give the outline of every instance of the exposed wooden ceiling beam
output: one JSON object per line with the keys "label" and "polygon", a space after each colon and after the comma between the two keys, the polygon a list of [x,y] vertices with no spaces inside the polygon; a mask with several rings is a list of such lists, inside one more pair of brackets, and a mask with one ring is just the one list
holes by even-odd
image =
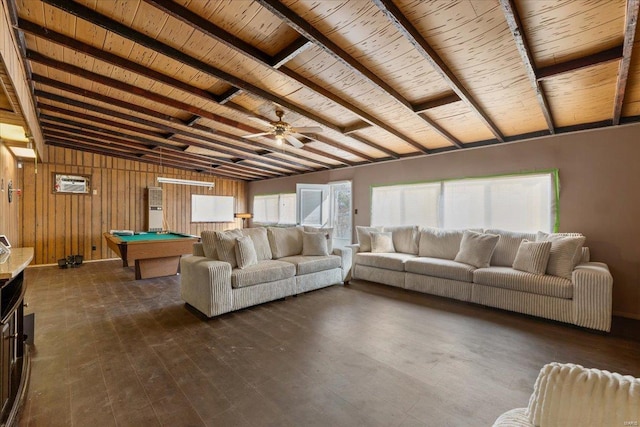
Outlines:
{"label": "exposed wooden ceiling beam", "polygon": [[[32,79],[37,82],[59,89],[85,97],[89,99],[94,99],[123,108],[176,124],[185,126],[182,121],[139,105],[126,102],[116,98],[110,97],[91,91],[83,89],[36,74],[32,74]],[[237,136],[220,131],[216,131],[215,135],[246,144],[251,144],[255,146],[259,146],[271,152],[280,151],[270,145],[247,140]],[[304,158],[305,161],[319,165],[326,168],[331,168],[332,165],[310,158]],[[282,161],[307,169],[313,169],[309,166],[283,159]],[[209,132],[208,128],[195,125],[191,128],[202,130]],[[216,144],[226,145],[222,141],[216,140]],[[226,144],[232,148],[241,150],[242,148]],[[289,156],[296,157],[288,153],[285,154]],[[208,149],[215,149],[209,145]],[[196,137],[202,139],[202,135]],[[190,144],[195,146],[195,143]]]}
{"label": "exposed wooden ceiling beam", "polygon": [[144,151],[134,147],[128,148],[110,145],[107,149],[104,143],[92,139],[79,136],[70,137],[64,133],[53,131],[45,128],[44,131],[47,144],[52,145],[64,144],[68,148],[76,150],[95,152],[99,152],[108,156],[118,157],[120,155],[135,160],[139,161],[144,157],[148,163],[153,163],[159,165],[173,167],[186,170],[214,172],[218,175],[222,177],[245,180],[249,177],[230,171],[220,171],[217,166],[196,166],[192,163],[167,159],[163,154],[150,155]]}
{"label": "exposed wooden ceiling beam", "polygon": [[285,75],[311,90],[331,100],[364,120],[374,124],[404,141],[420,151],[425,151],[424,147],[385,123],[319,85],[288,68],[284,66],[284,58],[291,56],[290,51],[296,52],[301,48],[308,45],[310,41],[303,37],[299,37],[293,44],[283,50],[282,55],[278,54],[278,60],[267,57],[259,50],[251,46],[207,20],[180,5],[169,0],[144,0],[148,3],[153,5],[173,17],[223,43],[232,49],[272,69]]}
{"label": "exposed wooden ceiling beam", "polygon": [[[154,152],[154,147],[161,147],[167,150],[164,152],[171,156],[173,152],[179,154],[173,154],[188,160],[190,159],[197,163],[217,163],[221,165],[228,163],[232,163],[227,159],[185,152],[184,148],[173,145],[162,143],[146,138],[88,124],[69,119],[45,114],[40,115],[41,120],[51,123],[56,123],[78,128],[81,135],[88,131],[100,133],[118,138],[123,141],[135,141],[140,145],[148,148],[148,152]],[[284,173],[263,168],[259,166],[250,168],[240,167],[240,170],[244,173],[254,175],[269,176],[284,175]],[[86,120],[88,116],[79,114],[74,117]],[[132,128],[137,132],[138,130],[130,125],[129,130]],[[105,120],[107,125],[112,126],[112,124]],[[111,122],[117,125],[119,123]],[[62,130],[61,126],[58,130]]]}
{"label": "exposed wooden ceiling beam", "polygon": [[458,148],[464,148],[463,143],[459,142],[443,128],[441,127],[430,118],[426,114],[422,113],[422,118],[433,127],[435,131],[448,140]]}
{"label": "exposed wooden ceiling beam", "polygon": [[303,37],[299,37],[289,45],[272,57],[270,61],[270,64],[273,68],[278,69],[314,44],[312,42]]}
{"label": "exposed wooden ceiling beam", "polygon": [[362,121],[357,121],[359,122],[354,123],[343,128],[343,133],[345,134],[349,134],[364,129],[369,128],[372,126],[370,123]]}
{"label": "exposed wooden ceiling beam", "polygon": [[421,113],[425,112],[430,109],[435,108],[453,103],[462,101],[458,95],[454,93],[451,93],[432,100],[425,101],[420,103],[414,104],[413,108],[415,113]]}
{"label": "exposed wooden ceiling beam", "polygon": [[262,130],[208,111],[193,105],[179,101],[173,97],[164,96],[148,90],[143,89],[138,86],[125,83],[121,81],[105,76],[87,70],[46,56],[34,51],[27,50],[26,54],[28,59],[58,70],[66,72],[74,76],[80,77],[123,92],[133,94],[175,109],[191,113],[196,116],[202,117],[224,125],[237,128],[250,133],[257,133],[262,131]]}
{"label": "exposed wooden ceiling beam", "polygon": [[381,90],[391,96],[406,107],[411,108],[411,103],[389,85],[352,57],[345,51],[314,27],[280,2],[279,0],[257,0],[257,2],[299,33],[319,46],[341,62],[347,65],[376,86]]}
{"label": "exposed wooden ceiling beam", "polygon": [[[289,9],[278,0],[255,0],[298,32],[321,47],[329,54],[358,74],[367,80],[384,93],[390,96],[410,111],[415,112],[412,104],[398,92],[354,58],[314,27],[299,16]],[[431,152],[421,144],[412,140],[408,141],[404,137],[403,139],[419,151],[426,154]]]}
{"label": "exposed wooden ceiling beam", "polygon": [[391,21],[399,31],[433,67],[447,83],[451,88],[468,106],[480,119],[494,135],[498,141],[503,142],[504,137],[498,128],[492,121],[459,80],[409,20],[403,15],[398,7],[390,0],[372,0]]}
{"label": "exposed wooden ceiling beam", "polygon": [[[253,112],[247,110],[233,103],[229,102],[235,94],[239,93],[238,88],[232,88],[221,95],[216,95],[192,86],[144,67],[134,62],[103,51],[56,32],[50,31],[38,25],[25,20],[19,20],[22,29],[36,36],[41,37],[79,52],[85,53],[96,58],[121,68],[129,70],[144,76],[211,101],[225,103],[229,108],[246,114],[253,115]],[[195,122],[202,116],[194,115],[191,119],[185,122],[188,126],[195,126]],[[170,139],[175,138],[175,133],[170,132],[165,135],[165,139]],[[259,133],[260,129],[245,130],[252,133]],[[312,152],[311,147],[305,147],[304,150]],[[327,157],[336,160],[335,156],[325,156]],[[377,148],[377,145],[370,143],[372,147]],[[318,154],[314,149],[313,154]],[[396,153],[395,158],[399,158]],[[393,153],[389,150],[388,154]]]}
{"label": "exposed wooden ceiling beam", "polygon": [[534,90],[540,107],[548,127],[551,134],[555,133],[555,126],[551,111],[542,85],[537,78],[535,62],[532,54],[515,4],[513,0],[499,0],[508,25],[510,29],[527,75]]}
{"label": "exposed wooden ceiling beam", "polygon": [[581,69],[619,60],[623,57],[623,44],[600,52],[571,60],[561,63],[551,65],[537,69],[537,80],[543,80],[555,77],[562,74],[577,71]]}
{"label": "exposed wooden ceiling beam", "polygon": [[[153,120],[144,119],[139,117],[69,98],[47,92],[43,90],[36,89],[33,93],[37,96],[54,101],[118,118],[131,122],[182,135],[196,139],[183,142],[186,144],[206,149],[218,151],[225,154],[237,156],[238,152],[257,157],[255,160],[270,165],[281,168],[288,168],[284,165],[290,165],[296,168],[297,173],[299,169],[308,170],[312,167],[285,158],[277,157],[273,159],[283,163],[278,163],[265,158],[275,149],[265,144],[266,148],[262,147],[266,154],[258,154],[256,151],[181,129],[175,126],[177,122],[170,119],[162,119],[158,113],[145,114],[145,108],[131,104],[126,104],[129,110],[152,116]],[[90,93],[65,84],[58,85],[53,79],[50,86],[83,96],[94,97],[99,94]],[[220,148],[220,146],[235,150],[231,152]],[[236,137],[235,141],[242,142],[240,138]],[[127,107],[120,105],[123,109]],[[232,138],[225,136],[228,140]]]}
{"label": "exposed wooden ceiling beam", "polygon": [[267,91],[184,53],[180,50],[160,42],[148,36],[78,3],[68,0],[43,0],[44,2],[61,10],[139,44],[190,67],[208,74],[232,86],[274,103],[308,118],[328,128],[339,132],[341,128],[327,120],[288,101],[280,96]]}
{"label": "exposed wooden ceiling beam", "polygon": [[139,64],[95,47],[63,34],[48,29],[23,18],[18,18],[18,27],[20,30],[55,43],[85,54],[119,67],[136,73],[197,96],[215,102],[221,102],[225,94],[219,95],[203,90]]}
{"label": "exposed wooden ceiling beam", "polygon": [[320,135],[315,134],[313,135],[309,134],[305,134],[306,138],[320,142],[333,147],[344,151],[356,156],[364,159],[370,162],[374,162],[376,159],[363,153],[358,150],[352,148],[335,142],[331,140]]}
{"label": "exposed wooden ceiling beam", "polygon": [[[345,108],[365,121],[382,129],[414,147],[421,152],[427,152],[426,148],[399,132],[395,129],[387,124],[361,109],[347,102],[330,91],[291,70],[286,67],[282,67],[280,71],[310,89],[320,94]],[[395,158],[399,158],[398,154],[392,151],[388,150],[385,152]],[[349,134],[342,132],[346,135],[350,135]]]}
{"label": "exposed wooden ceiling beam", "polygon": [[625,30],[623,46],[623,57],[620,63],[618,72],[615,97],[613,111],[613,125],[618,125],[620,122],[628,77],[631,61],[632,52],[634,44],[639,10],[640,0],[628,0],[625,21]]}

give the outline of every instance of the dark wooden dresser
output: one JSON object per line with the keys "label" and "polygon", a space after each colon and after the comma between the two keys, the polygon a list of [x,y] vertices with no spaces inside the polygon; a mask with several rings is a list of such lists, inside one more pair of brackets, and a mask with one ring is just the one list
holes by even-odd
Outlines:
{"label": "dark wooden dresser", "polygon": [[29,378],[30,369],[29,350],[28,346],[25,342],[27,338],[24,328],[24,297],[26,289],[26,284],[24,278],[24,270],[33,259],[33,248],[13,248],[9,254],[2,255],[0,259],[0,326],[2,333],[0,344],[0,424],[9,426],[14,425],[17,420],[19,410],[26,394]]}

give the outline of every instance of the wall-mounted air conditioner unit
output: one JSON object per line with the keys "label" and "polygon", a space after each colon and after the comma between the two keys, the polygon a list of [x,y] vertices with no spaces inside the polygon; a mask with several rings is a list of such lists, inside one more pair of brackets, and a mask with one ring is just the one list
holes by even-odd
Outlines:
{"label": "wall-mounted air conditioner unit", "polygon": [[69,193],[81,193],[85,194],[89,192],[89,181],[87,178],[79,176],[60,176],[58,181],[56,184],[56,189],[58,192]]}

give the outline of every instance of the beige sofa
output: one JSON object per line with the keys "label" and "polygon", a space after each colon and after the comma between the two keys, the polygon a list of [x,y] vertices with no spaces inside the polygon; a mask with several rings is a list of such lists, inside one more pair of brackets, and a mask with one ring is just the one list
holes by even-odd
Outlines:
{"label": "beige sofa", "polygon": [[[353,279],[360,279],[546,318],[598,330],[609,331],[611,323],[612,289],[613,280],[606,264],[589,261],[589,250],[584,246],[584,237],[575,233],[569,234],[523,233],[500,230],[446,230],[413,226],[387,228],[357,227],[359,244],[352,246],[354,252],[352,272]],[[374,237],[378,248],[371,247]],[[464,241],[465,234],[473,237]]]}
{"label": "beige sofa", "polygon": [[513,409],[501,415],[492,426],[496,427],[540,427],[563,426],[637,426],[640,422],[640,379],[593,368],[589,369],[573,364],[562,364],[554,362],[546,365],[542,368],[535,384],[533,393],[530,398],[528,407]]}
{"label": "beige sofa", "polygon": [[211,317],[250,306],[340,283],[347,279],[352,263],[350,249],[331,248],[331,230],[295,227],[287,228],[258,227],[221,232],[205,231],[201,232],[202,242],[194,245],[194,255],[181,258],[181,298],[206,316]]}

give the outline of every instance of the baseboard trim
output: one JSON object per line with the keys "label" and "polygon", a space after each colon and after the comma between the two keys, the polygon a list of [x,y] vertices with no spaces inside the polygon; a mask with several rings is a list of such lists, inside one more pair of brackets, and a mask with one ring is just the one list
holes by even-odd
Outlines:
{"label": "baseboard trim", "polygon": [[613,314],[613,316],[628,318],[636,320],[640,320],[640,314],[634,313],[630,313],[614,311]]}

